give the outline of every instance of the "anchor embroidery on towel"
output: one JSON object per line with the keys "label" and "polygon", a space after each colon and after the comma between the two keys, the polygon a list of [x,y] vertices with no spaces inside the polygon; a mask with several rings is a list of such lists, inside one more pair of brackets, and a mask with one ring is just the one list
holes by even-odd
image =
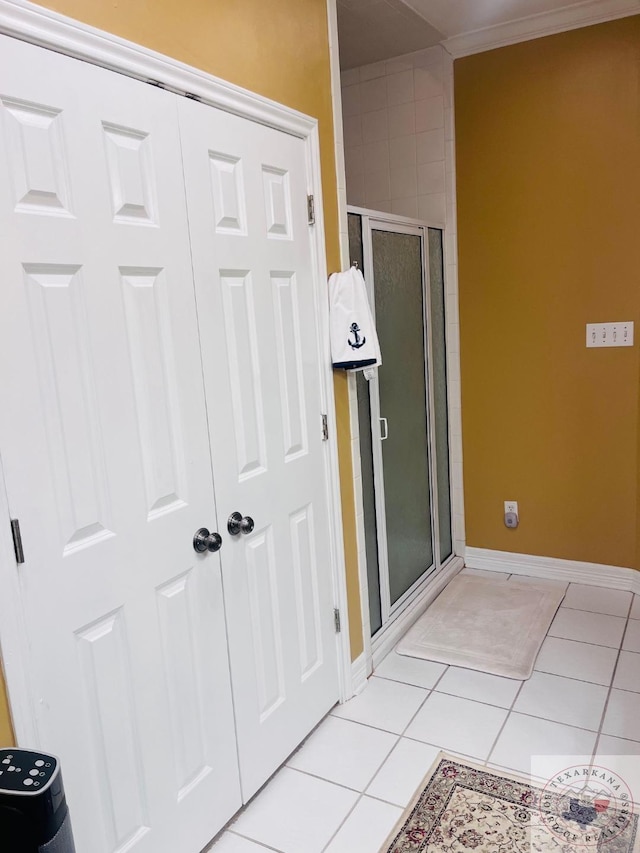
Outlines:
{"label": "anchor embroidery on towel", "polygon": [[352,349],[358,349],[362,347],[366,342],[366,336],[361,339],[358,333],[360,332],[360,328],[357,323],[351,323],[350,330],[354,336],[355,340],[353,341],[348,338],[348,343]]}

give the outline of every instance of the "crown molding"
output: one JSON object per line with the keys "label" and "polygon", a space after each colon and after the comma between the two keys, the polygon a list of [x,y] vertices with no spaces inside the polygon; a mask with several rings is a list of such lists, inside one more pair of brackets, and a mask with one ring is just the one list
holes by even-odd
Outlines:
{"label": "crown molding", "polygon": [[633,15],[640,14],[640,0],[588,0],[556,10],[527,17],[451,37],[442,43],[446,50],[455,58],[461,57],[545,36]]}
{"label": "crown molding", "polygon": [[146,82],[151,82],[173,92],[188,96],[207,104],[302,138],[310,137],[316,132],[317,120],[293,109],[152,50],[25,0],[0,0],[0,33],[109,69]]}

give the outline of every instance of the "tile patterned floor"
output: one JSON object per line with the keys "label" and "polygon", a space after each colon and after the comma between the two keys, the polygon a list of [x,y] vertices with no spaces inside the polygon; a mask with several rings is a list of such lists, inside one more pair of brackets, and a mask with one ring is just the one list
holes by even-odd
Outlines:
{"label": "tile patterned floor", "polygon": [[[571,584],[540,651],[532,678],[524,682],[390,654],[377,668],[365,691],[347,703],[336,707],[210,848],[210,853],[376,853],[441,749],[497,767],[528,773],[532,754],[640,755],[640,597],[627,592]],[[497,579],[508,580],[506,575],[483,573]]]}

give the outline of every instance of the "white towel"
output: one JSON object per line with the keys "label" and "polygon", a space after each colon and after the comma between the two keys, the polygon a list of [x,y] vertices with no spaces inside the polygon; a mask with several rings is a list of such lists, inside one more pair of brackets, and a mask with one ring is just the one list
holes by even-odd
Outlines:
{"label": "white towel", "polygon": [[382,362],[378,338],[367,296],[365,280],[359,268],[351,267],[348,271],[332,274],[329,279],[331,346],[333,367],[349,370],[357,370],[380,366]]}

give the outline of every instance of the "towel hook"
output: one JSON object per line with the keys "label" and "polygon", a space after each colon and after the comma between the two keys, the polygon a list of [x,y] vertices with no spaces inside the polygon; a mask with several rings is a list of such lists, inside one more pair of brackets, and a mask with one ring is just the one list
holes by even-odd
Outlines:
{"label": "towel hook", "polygon": [[351,266],[357,269],[359,269],[359,265],[358,261],[352,261]]}

